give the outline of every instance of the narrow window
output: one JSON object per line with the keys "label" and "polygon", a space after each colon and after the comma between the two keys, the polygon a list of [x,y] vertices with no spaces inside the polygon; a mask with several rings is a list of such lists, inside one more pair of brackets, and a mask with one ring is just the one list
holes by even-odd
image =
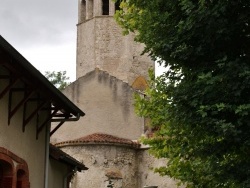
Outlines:
{"label": "narrow window", "polygon": [[17,172],[17,177],[16,188],[21,188],[25,187],[25,183],[27,183],[27,179],[26,176],[25,171],[24,171],[21,169],[20,168]]}
{"label": "narrow window", "polygon": [[81,23],[85,21],[86,19],[86,4],[85,0],[81,0],[79,6],[79,7],[78,22]]}
{"label": "narrow window", "polygon": [[109,0],[103,0],[102,3],[103,3],[102,6],[102,10],[103,14],[101,15],[109,15]]}
{"label": "narrow window", "polygon": [[117,0],[115,3],[115,11],[120,10],[121,10],[120,5],[120,4],[122,0]]}

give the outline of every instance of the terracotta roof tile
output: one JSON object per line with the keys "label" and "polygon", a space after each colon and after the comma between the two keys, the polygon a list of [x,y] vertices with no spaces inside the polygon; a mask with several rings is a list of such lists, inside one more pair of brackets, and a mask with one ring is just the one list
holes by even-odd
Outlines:
{"label": "terracotta roof tile", "polygon": [[89,135],[73,140],[66,141],[55,144],[55,145],[60,147],[61,146],[71,145],[88,144],[106,144],[119,145],[123,145],[135,148],[139,148],[140,146],[140,144],[139,143],[128,139],[116,137],[116,136],[100,133],[96,133]]}

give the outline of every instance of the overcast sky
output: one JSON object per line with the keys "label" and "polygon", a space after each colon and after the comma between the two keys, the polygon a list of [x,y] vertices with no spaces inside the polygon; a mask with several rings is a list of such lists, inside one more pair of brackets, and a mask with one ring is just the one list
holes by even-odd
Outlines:
{"label": "overcast sky", "polygon": [[0,34],[18,51],[32,64],[43,73],[45,71],[62,71],[66,70],[72,81],[75,79],[76,49],[76,35],[77,13],[77,0],[1,0],[0,9]]}
{"label": "overcast sky", "polygon": [[41,72],[50,71],[62,71],[66,70],[71,82],[75,80],[76,60],[76,36],[77,10],[78,0],[1,0],[0,9],[0,34],[35,67]]}

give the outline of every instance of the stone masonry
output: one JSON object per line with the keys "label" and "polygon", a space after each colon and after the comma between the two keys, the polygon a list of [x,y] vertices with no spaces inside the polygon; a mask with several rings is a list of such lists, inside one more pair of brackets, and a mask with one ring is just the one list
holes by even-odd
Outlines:
{"label": "stone masonry", "polygon": [[77,57],[76,68],[77,80],[71,84],[63,91],[65,95],[87,114],[77,122],[66,122],[51,138],[51,142],[54,143],[64,151],[78,160],[83,162],[90,169],[82,173],[76,173],[71,184],[71,188],[106,188],[110,182],[116,188],[142,188],[145,186],[158,186],[158,188],[176,188],[176,182],[168,177],[161,177],[153,172],[152,168],[166,165],[166,159],[159,160],[149,155],[148,148],[141,147],[138,141],[148,128],[145,126],[146,119],[136,116],[134,106],[134,95],[140,93],[141,95],[147,86],[148,72],[149,67],[154,68],[154,64],[146,54],[141,55],[144,45],[135,42],[133,33],[123,37],[121,28],[117,25],[113,17],[115,10],[119,7],[111,0],[79,0],[77,32]]}

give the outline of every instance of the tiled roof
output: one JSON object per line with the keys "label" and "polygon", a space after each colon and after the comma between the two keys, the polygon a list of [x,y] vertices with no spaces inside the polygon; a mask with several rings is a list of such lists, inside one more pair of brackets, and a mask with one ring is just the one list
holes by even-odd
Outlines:
{"label": "tiled roof", "polygon": [[71,166],[72,166],[72,168],[78,167],[77,168],[78,171],[84,170],[87,170],[88,168],[83,164],[78,161],[74,158],[69,155],[61,150],[55,146],[51,144],[50,143],[49,152],[50,157],[58,161],[60,161]]}
{"label": "tiled roof", "polygon": [[139,148],[140,146],[141,145],[137,142],[127,139],[121,138],[114,136],[106,134],[100,133],[96,133],[89,135],[73,140],[66,141],[55,144],[55,145],[59,147],[71,145],[81,145],[94,144],[98,144],[115,145],[121,145],[130,147],[135,148]]}

